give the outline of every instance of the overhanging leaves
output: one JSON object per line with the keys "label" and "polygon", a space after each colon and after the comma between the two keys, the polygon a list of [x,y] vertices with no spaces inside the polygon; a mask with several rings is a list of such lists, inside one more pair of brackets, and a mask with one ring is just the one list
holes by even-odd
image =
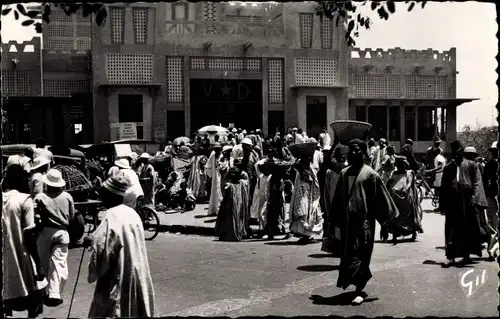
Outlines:
{"label": "overhanging leaves", "polygon": [[31,25],[36,21],[32,20],[27,20],[22,22],[22,26],[29,26]]}
{"label": "overhanging leaves", "polygon": [[5,8],[7,9],[3,9],[1,12],[2,15],[6,15],[10,13],[12,9],[13,8]]}

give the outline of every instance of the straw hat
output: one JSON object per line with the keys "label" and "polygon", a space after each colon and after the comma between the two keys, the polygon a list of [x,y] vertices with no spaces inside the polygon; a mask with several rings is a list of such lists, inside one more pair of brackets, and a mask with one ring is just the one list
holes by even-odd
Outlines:
{"label": "straw hat", "polygon": [[135,152],[131,152],[129,155],[129,157],[135,160],[136,159],[139,157],[137,153]]}
{"label": "straw hat", "polygon": [[116,166],[123,169],[131,169],[130,164],[128,160],[124,158],[123,158],[114,162],[115,166]]}
{"label": "straw hat", "polygon": [[45,165],[48,165],[50,162],[50,160],[43,156],[40,156],[33,160],[33,165],[30,170],[35,170]]}
{"label": "straw hat", "polygon": [[67,184],[66,183],[63,179],[62,174],[59,170],[55,169],[51,169],[46,173],[48,174],[43,175],[43,181],[47,186],[54,187],[59,187],[57,188],[63,187]]}
{"label": "straw hat", "polygon": [[225,145],[222,150],[222,152],[225,152],[233,149],[233,146],[229,145]]}
{"label": "straw hat", "polygon": [[126,192],[130,186],[128,181],[124,176],[120,175],[116,175],[109,178],[104,182],[102,186],[108,191],[116,195],[124,197],[126,193]]}
{"label": "straw hat", "polygon": [[145,152],[141,154],[140,157],[142,159],[150,159],[150,155],[147,153]]}

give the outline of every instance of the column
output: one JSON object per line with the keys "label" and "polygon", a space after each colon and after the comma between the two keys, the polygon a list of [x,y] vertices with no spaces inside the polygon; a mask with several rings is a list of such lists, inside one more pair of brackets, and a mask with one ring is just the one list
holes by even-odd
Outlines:
{"label": "column", "polygon": [[369,106],[370,106],[368,102],[366,102],[365,106],[364,110],[365,108],[365,116],[366,122],[370,123],[369,122]]}
{"label": "column", "polygon": [[419,105],[415,105],[415,110],[414,117],[415,123],[414,132],[415,140],[419,140],[418,131],[418,113]]}
{"label": "column", "polygon": [[[185,136],[191,136],[191,121],[190,98],[190,79],[189,75],[190,65],[190,57],[186,55],[183,59],[183,77],[184,77],[183,81],[184,95],[184,106],[185,128]],[[198,129],[197,127],[193,129]],[[165,121],[166,124],[166,118]]]}
{"label": "column", "polygon": [[435,106],[434,109],[434,122],[435,124],[434,129],[435,133],[434,131],[434,136],[438,136],[439,135],[438,124],[438,118],[437,114],[438,110],[438,106]]}
{"label": "column", "polygon": [[400,127],[400,139],[402,144],[400,145],[403,145],[406,138],[405,127],[405,103],[403,102],[402,101],[399,107],[400,113],[399,111]]}
{"label": "column", "polygon": [[263,57],[261,62],[262,82],[262,129],[264,136],[267,136],[269,128],[268,127],[269,103],[268,84],[268,59]]}
{"label": "column", "polygon": [[456,127],[456,107],[454,106],[449,106],[449,108],[447,108],[447,120],[446,127],[447,125],[446,138],[447,142],[451,142],[455,140],[456,140],[457,136]]}
{"label": "column", "polygon": [[386,112],[386,138],[389,142],[390,138],[390,107],[390,103],[389,101],[385,108]]}

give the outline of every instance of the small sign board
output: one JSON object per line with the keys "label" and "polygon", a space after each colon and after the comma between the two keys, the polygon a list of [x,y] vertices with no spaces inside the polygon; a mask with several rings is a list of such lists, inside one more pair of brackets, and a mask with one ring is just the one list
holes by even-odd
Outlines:
{"label": "small sign board", "polygon": [[137,126],[135,122],[127,122],[123,123],[120,123],[119,130],[119,135],[118,137],[120,140],[125,139],[137,139]]}

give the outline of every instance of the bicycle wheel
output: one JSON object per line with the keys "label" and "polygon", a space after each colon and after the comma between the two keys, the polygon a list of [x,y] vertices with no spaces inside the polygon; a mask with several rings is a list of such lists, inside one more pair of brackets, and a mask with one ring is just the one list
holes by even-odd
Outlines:
{"label": "bicycle wheel", "polygon": [[149,241],[154,239],[158,235],[159,231],[159,224],[160,226],[159,218],[155,210],[150,207],[146,206],[142,206],[140,209],[140,216],[143,224],[145,239]]}

